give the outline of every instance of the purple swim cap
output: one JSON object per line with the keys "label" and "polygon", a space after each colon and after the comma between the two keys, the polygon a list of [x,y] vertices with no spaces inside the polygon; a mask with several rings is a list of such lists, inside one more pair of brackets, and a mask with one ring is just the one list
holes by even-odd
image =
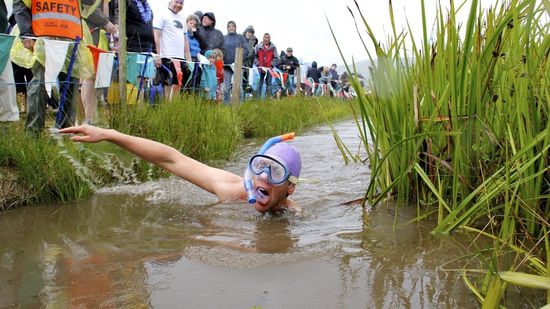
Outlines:
{"label": "purple swim cap", "polygon": [[301,169],[301,158],[299,153],[294,147],[287,143],[282,142],[274,145],[265,151],[265,155],[272,157],[278,160],[283,162],[286,166],[291,176],[299,177]]}

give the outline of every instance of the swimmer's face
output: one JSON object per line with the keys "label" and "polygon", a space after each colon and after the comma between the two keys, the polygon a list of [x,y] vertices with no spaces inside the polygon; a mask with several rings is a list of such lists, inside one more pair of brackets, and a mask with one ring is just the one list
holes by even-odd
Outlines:
{"label": "swimmer's face", "polygon": [[295,184],[293,184],[288,181],[278,185],[274,185],[269,181],[267,173],[262,173],[262,174],[254,176],[254,192],[261,192],[261,196],[257,196],[257,202],[253,205],[258,212],[275,212],[281,210],[286,207],[286,201],[288,196],[294,193],[295,188]]}

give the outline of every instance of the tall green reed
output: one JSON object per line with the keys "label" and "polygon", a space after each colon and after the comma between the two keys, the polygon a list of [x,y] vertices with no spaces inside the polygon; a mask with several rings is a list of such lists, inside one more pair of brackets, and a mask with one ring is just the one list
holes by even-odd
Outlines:
{"label": "tall green reed", "polygon": [[[357,2],[358,18],[375,47],[375,54],[367,53],[372,62],[369,94],[360,96],[357,121],[372,170],[372,180],[366,192],[366,200],[376,204],[387,197],[396,197],[399,204],[416,203],[419,217],[435,213],[438,220],[434,233],[448,233],[457,228],[481,225],[497,239],[491,261],[487,266],[487,275],[480,286],[470,285],[486,306],[495,307],[502,301],[506,285],[499,277],[500,267],[527,268],[546,278],[550,264],[545,268],[531,266],[535,256],[545,261],[549,255],[548,218],[550,214],[550,171],[549,167],[550,129],[548,114],[550,105],[549,68],[550,39],[547,12],[541,3],[534,0],[516,0],[501,4],[482,12],[476,0],[472,0],[467,23],[459,25],[453,0],[446,15],[439,9],[432,38],[428,36],[425,2],[421,0],[423,24],[423,36],[420,45],[407,32],[397,32],[390,1],[390,19],[393,35],[385,46],[377,40]],[[499,264],[511,245],[516,247],[517,261]],[[350,74],[353,66],[345,63]],[[358,92],[363,91],[355,84]]]}

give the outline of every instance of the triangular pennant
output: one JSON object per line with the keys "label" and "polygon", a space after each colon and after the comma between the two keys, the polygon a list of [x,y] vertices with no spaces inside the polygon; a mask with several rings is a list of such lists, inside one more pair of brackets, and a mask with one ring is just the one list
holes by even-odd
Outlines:
{"label": "triangular pennant", "polygon": [[44,39],[45,57],[45,87],[49,97],[51,98],[52,84],[56,82],[58,76],[62,69],[65,62],[66,58],[67,51],[69,46],[72,42]]}
{"label": "triangular pennant", "polygon": [[206,64],[206,65],[210,64],[210,61],[206,57],[199,53],[200,54],[197,54],[199,62],[201,63],[199,64]]}
{"label": "triangular pennant", "polygon": [[140,66],[138,64],[138,54],[133,52],[129,52],[127,53],[126,74],[126,78],[128,82],[133,84],[135,86],[139,85],[138,84],[138,78],[140,73],[139,68],[140,70]]}
{"label": "triangular pennant", "polygon": [[181,63],[179,60],[173,59],[172,58],[172,62],[175,68],[177,76],[178,84],[180,86],[182,85],[183,73],[181,67]]}
{"label": "triangular pennant", "polygon": [[95,88],[110,88],[111,82],[115,57],[115,53],[100,53],[99,56],[97,69],[96,71]]}
{"label": "triangular pennant", "polygon": [[272,69],[268,69],[268,71],[271,76],[276,79],[280,78],[278,73]]}
{"label": "triangular pennant", "polygon": [[102,53],[106,53],[108,51],[99,48],[93,45],[87,45],[88,49],[89,48],[92,55],[93,62],[94,66],[94,70],[97,72],[98,63],[99,59],[99,55]]}
{"label": "triangular pennant", "polygon": [[10,52],[15,36],[0,34],[0,50],[5,51],[7,52],[4,52],[0,53],[0,74],[4,71],[5,67],[8,62],[10,54]]}

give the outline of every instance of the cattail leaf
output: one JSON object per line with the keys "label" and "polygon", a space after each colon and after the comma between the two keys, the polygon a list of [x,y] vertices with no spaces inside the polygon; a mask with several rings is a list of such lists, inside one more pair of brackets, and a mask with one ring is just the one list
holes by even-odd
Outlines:
{"label": "cattail leaf", "polygon": [[523,273],[519,272],[504,271],[498,273],[501,279],[509,283],[520,286],[525,287],[540,289],[546,289],[550,290],[550,277],[546,277],[537,275]]}

